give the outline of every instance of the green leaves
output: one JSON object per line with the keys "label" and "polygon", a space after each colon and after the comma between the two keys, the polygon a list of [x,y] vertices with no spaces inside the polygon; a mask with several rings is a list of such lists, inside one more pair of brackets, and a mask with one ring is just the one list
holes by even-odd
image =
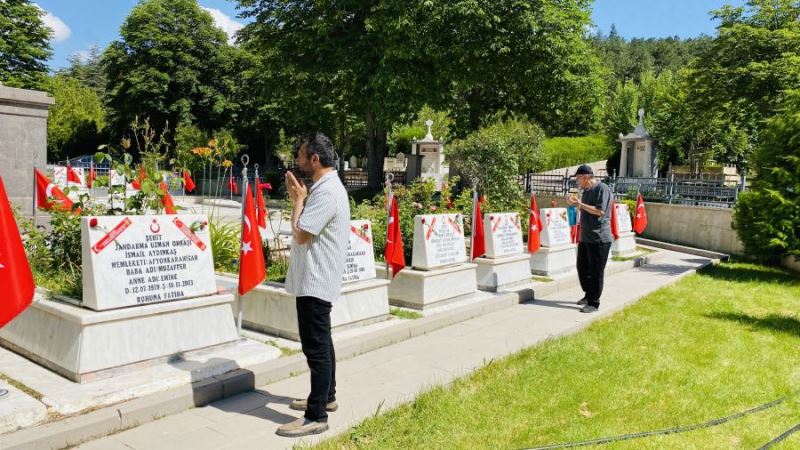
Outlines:
{"label": "green leaves", "polygon": [[47,67],[46,62],[52,53],[50,46],[50,29],[45,27],[42,21],[44,11],[28,0],[9,0],[0,2],[0,45],[0,82],[8,86],[31,89],[41,89],[47,74]]}

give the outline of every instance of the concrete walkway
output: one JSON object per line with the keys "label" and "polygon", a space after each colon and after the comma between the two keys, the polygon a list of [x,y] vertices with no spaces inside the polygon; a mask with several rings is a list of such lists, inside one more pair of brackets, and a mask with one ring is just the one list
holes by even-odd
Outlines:
{"label": "concrete walkway", "polygon": [[531,302],[504,309],[344,361],[337,365],[337,385],[339,410],[329,416],[330,431],[322,435],[299,439],[281,438],[274,434],[275,428],[300,416],[300,412],[289,410],[288,403],[294,398],[306,397],[309,383],[307,373],[199,408],[193,409],[79,446],[78,449],[267,449],[290,448],[297,444],[311,444],[345,431],[371,415],[410,400],[419,393],[435,385],[448,383],[454,379],[468,374],[488,361],[505,356],[554,336],[576,332],[592,321],[611,314],[645,295],[710,263],[711,259],[664,250],[667,254],[656,263],[607,277],[601,313],[589,315],[581,314],[574,302],[583,295],[578,288],[561,291]]}

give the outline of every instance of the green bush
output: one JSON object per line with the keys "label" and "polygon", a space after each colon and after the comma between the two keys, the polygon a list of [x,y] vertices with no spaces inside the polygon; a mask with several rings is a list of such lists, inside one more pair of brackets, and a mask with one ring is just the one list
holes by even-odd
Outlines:
{"label": "green bush", "polygon": [[399,153],[409,154],[411,150],[411,144],[414,139],[421,140],[426,134],[426,129],[422,127],[410,125],[406,125],[395,128],[389,137],[390,156]]}
{"label": "green bush", "polygon": [[491,207],[496,211],[518,211],[526,202],[517,176],[528,171],[539,171],[542,167],[542,143],[544,136],[540,126],[528,121],[513,118],[505,121],[498,121],[471,134],[464,139],[454,142],[451,147],[450,162],[467,181],[476,181],[480,194],[488,196]]}
{"label": "green bush", "polygon": [[108,187],[109,185],[109,177],[105,175],[101,176],[98,176],[96,180],[93,182],[92,186],[97,188],[104,187]]}
{"label": "green bush", "polygon": [[225,223],[218,220],[212,220],[209,224],[210,239],[214,261],[215,270],[230,273],[238,273],[238,262],[240,250],[240,228],[238,223]]}
{"label": "green bush", "polygon": [[759,168],[759,172],[750,190],[740,195],[734,211],[734,226],[748,254],[766,260],[775,261],[790,254],[800,258],[800,91],[794,91],[789,94],[786,107],[783,112],[769,120],[762,136],[762,145],[754,152],[755,166]]}
{"label": "green bush", "polygon": [[615,147],[609,144],[606,139],[599,135],[592,136],[572,137],[556,137],[543,139],[543,165],[541,169],[545,171],[608,159],[614,153]]}

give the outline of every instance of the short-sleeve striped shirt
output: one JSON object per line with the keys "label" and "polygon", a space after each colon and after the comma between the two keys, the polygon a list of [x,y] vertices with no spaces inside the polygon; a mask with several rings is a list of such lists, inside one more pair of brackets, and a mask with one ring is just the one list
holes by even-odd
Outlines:
{"label": "short-sleeve striped shirt", "polygon": [[311,241],[304,245],[292,243],[290,253],[289,268],[286,279],[286,291],[296,296],[312,296],[331,303],[339,298],[349,239],[350,212],[348,195],[335,170],[324,175],[310,188],[304,209],[298,221],[298,228],[312,234]]}

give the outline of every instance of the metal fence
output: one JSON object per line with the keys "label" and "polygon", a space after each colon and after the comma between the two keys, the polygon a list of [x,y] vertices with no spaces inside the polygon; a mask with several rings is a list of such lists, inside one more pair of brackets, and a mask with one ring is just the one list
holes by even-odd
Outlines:
{"label": "metal fence", "polygon": [[[609,186],[617,198],[632,197],[641,192],[645,200],[649,201],[696,206],[730,208],[736,203],[739,193],[747,189],[747,180],[745,176],[715,175],[694,176],[670,173],[667,178],[634,177],[598,176],[598,178]],[[534,192],[544,194],[564,196],[579,191],[575,176],[547,174],[527,174],[520,177],[520,184],[527,193]]]}
{"label": "metal fence", "polygon": [[[361,169],[351,169],[343,171],[343,183],[348,188],[359,188],[368,186],[368,171]],[[397,184],[405,184],[405,171],[384,171],[384,180],[387,173],[391,173],[394,177],[393,182]]]}

